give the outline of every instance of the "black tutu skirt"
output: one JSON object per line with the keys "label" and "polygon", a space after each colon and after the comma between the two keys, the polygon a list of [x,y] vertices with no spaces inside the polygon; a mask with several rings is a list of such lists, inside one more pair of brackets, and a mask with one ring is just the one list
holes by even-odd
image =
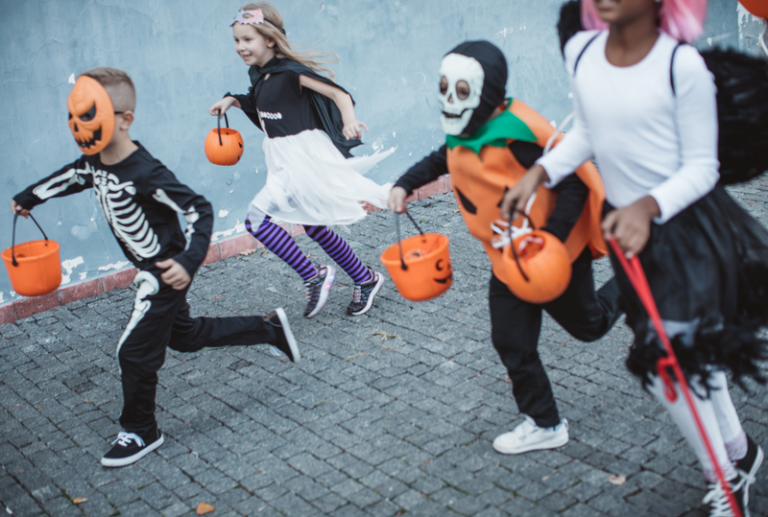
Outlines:
{"label": "black tutu skirt", "polygon": [[[759,337],[760,329],[768,323],[768,231],[740,207],[722,187],[718,186],[710,193],[661,226],[653,223],[649,242],[639,256],[661,316],[680,364],[687,378],[698,375],[705,384],[713,368],[729,370],[741,386],[745,377],[751,377],[761,383],[765,382],[760,363],[768,357],[768,342]],[[627,361],[627,367],[647,385],[651,374],[656,374],[656,362],[666,354],[644,308],[616,257],[612,255],[611,260],[620,289],[627,320],[635,335]]]}

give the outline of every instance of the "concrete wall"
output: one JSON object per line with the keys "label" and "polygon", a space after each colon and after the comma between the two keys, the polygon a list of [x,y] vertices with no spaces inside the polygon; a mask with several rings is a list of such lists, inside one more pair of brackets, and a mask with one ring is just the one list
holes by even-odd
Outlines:
{"label": "concrete wall", "polygon": [[[1,207],[7,206],[13,194],[79,156],[67,126],[66,101],[74,74],[99,65],[125,69],[137,84],[138,102],[132,134],[184,181],[212,201],[216,216],[214,240],[241,232],[245,207],[267,178],[260,145],[263,135],[236,109],[230,118],[231,125],[241,131],[246,142],[243,160],[234,167],[216,167],[205,159],[202,142],[215,123],[205,110],[226,91],[245,92],[249,86],[247,70],[234,51],[229,25],[241,0],[158,1],[154,0],[0,0],[0,154],[5,158],[0,173]],[[560,0],[274,0],[286,20],[289,39],[297,45],[318,45],[338,53],[337,80],[352,92],[358,103],[357,116],[370,125],[359,153],[397,145],[397,152],[370,175],[379,182],[392,181],[414,162],[443,140],[436,99],[437,71],[442,55],[464,39],[488,39],[503,48],[510,62],[509,93],[523,99],[551,120],[561,120],[571,109],[555,28]],[[75,197],[52,200],[34,211],[51,238],[60,243],[65,284],[91,279],[128,265],[109,230],[94,196],[84,192]],[[703,45],[718,44],[751,47],[759,24],[738,11],[736,0],[711,0],[711,12]],[[12,215],[1,212],[0,249],[10,245]],[[0,305],[16,299],[6,275],[0,273]],[[39,238],[31,222],[21,221],[18,234],[21,241]]]}

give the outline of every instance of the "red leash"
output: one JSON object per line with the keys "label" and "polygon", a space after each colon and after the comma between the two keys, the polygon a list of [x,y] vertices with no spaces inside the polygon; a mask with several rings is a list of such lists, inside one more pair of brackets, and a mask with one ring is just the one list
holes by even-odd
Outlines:
{"label": "red leash", "polygon": [[640,262],[636,255],[628,260],[615,238],[611,238],[610,243],[615,254],[622,266],[647,312],[668,356],[657,361],[657,371],[665,386],[665,395],[670,402],[674,402],[678,398],[673,381],[668,375],[667,368],[672,368],[678,383],[681,388],[714,467],[718,478],[728,498],[732,510],[736,517],[742,517],[729,482],[725,478],[693,400],[688,384],[676,357],[670,341],[664,327],[645,275]]}

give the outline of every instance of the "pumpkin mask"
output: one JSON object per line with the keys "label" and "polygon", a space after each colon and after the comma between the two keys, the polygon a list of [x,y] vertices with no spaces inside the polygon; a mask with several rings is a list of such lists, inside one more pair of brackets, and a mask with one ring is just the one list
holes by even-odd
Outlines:
{"label": "pumpkin mask", "polygon": [[87,76],[79,76],[68,98],[67,103],[69,114],[69,127],[81,151],[87,155],[95,155],[104,149],[109,143],[113,135],[115,124],[115,114],[112,102],[105,88],[96,80]]}

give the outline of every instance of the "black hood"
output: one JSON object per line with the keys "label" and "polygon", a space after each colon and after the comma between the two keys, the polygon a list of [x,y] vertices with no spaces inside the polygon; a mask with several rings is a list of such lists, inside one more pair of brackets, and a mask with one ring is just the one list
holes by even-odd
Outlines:
{"label": "black hood", "polygon": [[489,119],[493,112],[505,99],[508,70],[506,59],[501,50],[489,41],[468,41],[460,44],[447,54],[460,54],[474,59],[479,62],[483,69],[485,75],[480,104],[475,110],[469,122],[464,131],[465,134],[473,134]]}

